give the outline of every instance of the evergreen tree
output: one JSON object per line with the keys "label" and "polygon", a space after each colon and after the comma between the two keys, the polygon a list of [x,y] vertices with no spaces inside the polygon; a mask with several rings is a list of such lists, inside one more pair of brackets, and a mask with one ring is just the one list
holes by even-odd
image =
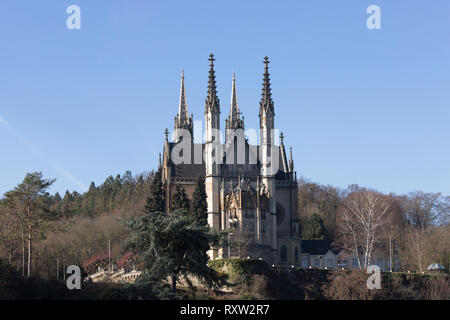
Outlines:
{"label": "evergreen tree", "polygon": [[137,254],[139,261],[144,264],[144,275],[138,279],[137,285],[141,286],[156,287],[162,285],[169,276],[172,280],[171,286],[172,292],[176,293],[176,284],[179,280],[183,279],[193,288],[187,275],[195,275],[210,287],[223,284],[223,279],[211,268],[207,266],[208,259],[207,250],[212,246],[219,245],[220,235],[206,226],[202,226],[190,219],[187,211],[182,209],[163,214],[162,212],[152,212],[144,216],[125,222],[131,232],[125,243],[125,249]]}
{"label": "evergreen tree", "polygon": [[170,207],[171,211],[176,211],[174,210],[182,209],[186,211],[187,212],[189,212],[190,206],[190,201],[187,196],[184,188],[179,185],[177,185],[175,194],[173,196]]}
{"label": "evergreen tree", "polygon": [[43,226],[43,220],[48,219],[49,198],[48,196],[47,189],[54,183],[56,179],[43,179],[43,175],[42,172],[36,172],[32,173],[27,173],[22,183],[15,187],[14,190],[10,191],[5,194],[5,198],[16,205],[17,207],[16,211],[21,224],[24,228],[28,252],[27,253],[27,276],[30,277],[32,270],[32,250],[34,237],[37,230]]}
{"label": "evergreen tree", "polygon": [[110,200],[113,194],[115,179],[111,176],[109,176],[105,181],[101,187],[102,208],[101,209],[102,212],[109,212],[110,210]]}
{"label": "evergreen tree", "polygon": [[[165,197],[162,183],[161,170],[158,170],[154,175],[150,187],[150,194],[146,201],[145,209],[147,213],[154,212],[158,211],[163,212],[165,211],[165,205],[164,201]],[[140,175],[139,180],[143,177]],[[143,183],[143,178],[142,180]]]}
{"label": "evergreen tree", "polygon": [[53,197],[53,203],[51,204],[57,204],[61,201],[61,197],[59,193],[57,191],[56,193]]}
{"label": "evergreen tree", "polygon": [[315,213],[314,213],[309,217],[308,217],[303,226],[302,235],[302,239],[307,240],[324,240],[325,238],[325,229],[323,223],[323,221],[319,214]]}
{"label": "evergreen tree", "polygon": [[94,217],[96,214],[96,187],[94,182],[91,182],[89,189],[85,197],[85,203],[84,210],[89,217]]}
{"label": "evergreen tree", "polygon": [[55,216],[60,216],[61,212],[61,203],[62,199],[59,193],[57,191],[56,194],[52,197],[51,202],[50,210],[54,213]]}
{"label": "evergreen tree", "polygon": [[68,216],[72,214],[73,200],[72,195],[67,189],[64,197],[61,202],[61,213],[66,216]]}
{"label": "evergreen tree", "polygon": [[201,174],[197,179],[195,189],[193,194],[190,213],[192,218],[196,221],[201,225],[207,225],[207,196],[205,188],[205,179]]}

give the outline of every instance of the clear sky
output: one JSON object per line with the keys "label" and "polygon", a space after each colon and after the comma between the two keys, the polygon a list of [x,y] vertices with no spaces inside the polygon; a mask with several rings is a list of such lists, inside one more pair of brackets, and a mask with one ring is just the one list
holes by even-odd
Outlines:
{"label": "clear sky", "polygon": [[[66,0],[50,1],[1,0],[0,8],[0,195],[21,182],[27,172],[43,171],[46,178],[58,178],[50,192],[70,190],[84,191],[92,180],[98,185],[108,176],[130,170],[134,173],[155,169],[162,146],[164,128],[172,129],[178,106],[180,74],[184,67],[188,107],[195,120],[202,120],[206,93],[209,52],[215,53],[218,91],[221,100],[222,126],[229,110],[232,72],[236,72],[238,101],[248,128],[257,128],[264,56],[269,56],[276,116],[275,125],[285,133],[285,145],[293,147],[295,167],[299,175],[320,183],[343,187],[355,183],[385,192],[403,193],[414,190],[450,194],[450,1],[376,0],[230,1],[118,1]],[[373,3],[381,8],[381,30],[370,30],[366,27],[367,7]],[[74,3],[81,8],[81,30],[68,30],[66,8]]]}

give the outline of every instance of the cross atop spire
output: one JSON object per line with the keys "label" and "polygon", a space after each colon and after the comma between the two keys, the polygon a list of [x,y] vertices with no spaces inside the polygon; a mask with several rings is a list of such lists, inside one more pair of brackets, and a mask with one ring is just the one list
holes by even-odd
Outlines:
{"label": "cross atop spire", "polygon": [[209,75],[208,82],[208,88],[207,97],[205,101],[205,113],[209,111],[209,110],[213,111],[220,112],[219,100],[217,96],[216,80],[215,79],[214,61],[215,61],[213,53],[211,53],[209,57],[210,65]]}
{"label": "cross atop spire", "polygon": [[266,55],[263,62],[265,66],[264,67],[263,81],[262,96],[260,104],[260,115],[264,112],[269,112],[273,114],[274,114],[274,109],[273,102],[271,94],[270,75],[268,71],[268,65],[270,62],[267,56]]}

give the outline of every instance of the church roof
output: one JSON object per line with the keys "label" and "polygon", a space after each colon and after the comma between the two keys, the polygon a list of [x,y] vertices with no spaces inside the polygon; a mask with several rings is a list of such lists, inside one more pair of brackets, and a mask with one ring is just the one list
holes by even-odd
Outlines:
{"label": "church roof", "polygon": [[331,246],[331,241],[327,240],[302,240],[301,243],[301,252],[303,253],[307,253],[311,255],[325,255],[330,249],[334,254],[338,253],[334,251]]}
{"label": "church roof", "polygon": [[[190,163],[175,164],[170,160],[171,176],[177,178],[194,178],[205,174],[205,165],[203,155],[205,144],[193,143],[192,146],[191,159]],[[256,178],[260,173],[260,163],[258,160],[256,164],[221,164],[221,175],[224,177],[240,177],[244,174],[244,178]],[[279,163],[280,169],[274,177],[278,180],[289,180],[288,172],[283,171],[283,150],[280,149],[279,156]],[[200,150],[201,147],[202,155],[201,163],[194,161],[194,150]],[[166,156],[172,154],[172,151],[176,143],[169,141],[168,146],[169,150]],[[257,146],[257,150],[259,153],[259,146]]]}
{"label": "church roof", "polygon": [[[194,154],[193,150],[196,150],[196,148],[201,148],[203,155],[204,148],[204,144],[198,144],[194,143],[191,154],[192,155],[191,159],[191,163],[184,163],[175,165],[172,161],[170,161],[171,171],[171,176],[177,178],[196,178],[200,175],[205,175],[205,164],[202,157],[202,163],[195,163],[194,158]],[[170,142],[168,144],[169,148],[168,153],[170,155],[176,143]]]}

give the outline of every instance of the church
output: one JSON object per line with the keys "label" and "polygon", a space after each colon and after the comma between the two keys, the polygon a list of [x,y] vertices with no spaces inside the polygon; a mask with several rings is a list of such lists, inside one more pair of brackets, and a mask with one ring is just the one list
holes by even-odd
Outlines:
{"label": "church", "polygon": [[204,130],[200,139],[193,139],[199,128],[194,128],[193,115],[188,113],[184,76],[184,70],[181,76],[180,98],[177,115],[174,120],[174,129],[171,140],[166,128],[162,160],[160,164],[166,198],[166,210],[170,211],[170,203],[177,186],[182,186],[190,198],[193,194],[197,177],[201,174],[205,179],[205,185],[207,196],[209,226],[217,230],[229,230],[227,244],[222,247],[212,248],[208,253],[211,259],[238,257],[250,257],[264,260],[272,265],[301,265],[301,249],[300,228],[298,216],[298,188],[291,147],[288,160],[284,140],[284,136],[275,129],[275,113],[274,102],[272,98],[268,57],[263,58],[264,68],[261,99],[259,103],[259,130],[245,130],[244,117],[239,110],[236,87],[236,79],[233,73],[231,99],[229,113],[225,121],[224,136],[220,128],[220,103],[217,92],[213,53],[209,58],[209,70],[207,94],[204,110]]}

